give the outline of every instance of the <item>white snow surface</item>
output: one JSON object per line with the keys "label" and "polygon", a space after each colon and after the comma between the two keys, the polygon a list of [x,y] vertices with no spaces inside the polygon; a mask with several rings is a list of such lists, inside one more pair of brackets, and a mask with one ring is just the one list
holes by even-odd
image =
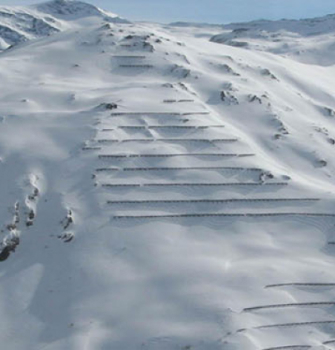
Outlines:
{"label": "white snow surface", "polygon": [[[304,50],[298,60],[293,48],[284,53],[273,51],[272,26],[285,43],[289,34],[280,31],[281,23],[264,24],[262,37],[248,37],[252,45],[237,47],[209,40],[223,31],[217,26],[175,26],[146,23],[114,23],[97,13],[85,17],[78,3],[66,2],[72,19],[64,20],[64,13],[52,22],[59,32],[18,45],[0,54],[0,223],[2,244],[0,250],[0,345],[7,350],[197,350],[332,349],[335,343],[335,233],[334,184],[335,110],[334,87],[335,69],[327,48],[335,33],[331,30],[322,32],[319,37],[304,35],[305,21],[295,23],[296,41]],[[19,10],[23,13],[45,9],[64,2],[56,2]],[[18,14],[17,9],[5,8],[8,13]],[[56,11],[50,10],[48,16],[56,17]]]}
{"label": "white snow surface", "polygon": [[285,56],[306,63],[327,66],[334,65],[335,61],[334,47],[335,47],[334,33],[335,29],[335,14],[324,17],[300,20],[290,20],[270,21],[264,20],[245,23],[235,23],[223,26],[224,31],[213,36],[212,41],[222,43],[233,46],[248,48],[259,51],[265,51]]}
{"label": "white snow surface", "polygon": [[107,22],[118,23],[130,23],[126,20],[114,14],[100,9],[92,5],[80,1],[62,0],[55,0],[26,7],[18,6],[12,7],[4,6],[0,6],[0,51],[29,40],[49,36],[57,32],[82,27],[90,23],[90,19],[99,17]]}

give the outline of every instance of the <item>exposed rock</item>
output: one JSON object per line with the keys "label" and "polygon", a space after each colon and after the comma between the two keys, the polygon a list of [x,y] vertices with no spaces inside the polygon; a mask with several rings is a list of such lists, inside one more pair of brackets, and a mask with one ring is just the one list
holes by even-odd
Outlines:
{"label": "exposed rock", "polygon": [[335,116],[335,112],[332,108],[326,107],[324,107],[325,112],[327,116],[333,117]]}
{"label": "exposed rock", "polygon": [[117,107],[119,106],[115,103],[103,103],[99,105],[98,108],[100,109],[111,110],[119,108]]}
{"label": "exposed rock", "polygon": [[231,74],[235,76],[240,76],[240,74],[239,74],[232,69],[229,65],[225,64],[221,64],[220,66],[219,64],[219,68],[225,72],[229,74]]}
{"label": "exposed rock", "polygon": [[63,233],[63,234],[58,236],[58,238],[62,240],[66,243],[67,243],[71,242],[74,238],[74,233],[70,232],[65,232],[67,233]]}
{"label": "exposed rock", "polygon": [[265,181],[270,179],[274,179],[274,175],[269,172],[263,172],[261,173],[259,178],[260,182],[265,182]]}
{"label": "exposed rock", "polygon": [[262,69],[261,72],[262,75],[265,76],[269,77],[274,80],[278,81],[277,77],[273,74],[272,74],[270,70],[266,69]]}
{"label": "exposed rock", "polygon": [[15,252],[16,248],[20,243],[20,239],[19,236],[13,233],[10,237],[6,238],[0,245],[0,262],[7,260],[12,252]]}
{"label": "exposed rock", "polygon": [[230,105],[238,105],[239,103],[239,101],[237,99],[231,92],[227,91],[221,91],[220,96],[221,100],[227,104]]}
{"label": "exposed rock", "polygon": [[327,165],[327,161],[323,160],[319,160],[318,163],[319,166],[322,167],[326,167]]}
{"label": "exposed rock", "polygon": [[262,99],[259,97],[255,95],[250,95],[249,94],[248,99],[250,103],[257,102],[260,104],[262,104]]}

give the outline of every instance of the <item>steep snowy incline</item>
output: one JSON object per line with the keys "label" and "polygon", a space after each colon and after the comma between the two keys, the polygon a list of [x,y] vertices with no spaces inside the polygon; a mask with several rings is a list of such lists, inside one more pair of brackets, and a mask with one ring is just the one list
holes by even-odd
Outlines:
{"label": "steep snowy incline", "polygon": [[99,350],[121,349],[170,350],[223,350],[316,349],[331,348],[335,338],[334,205],[335,100],[333,92],[334,68],[301,63],[279,55],[218,44],[208,40],[217,29],[210,26],[184,27],[149,24],[111,23],[95,19],[91,23],[5,51],[0,55],[0,78],[3,83],[0,98],[0,217],[2,241],[0,252],[0,343],[10,350],[44,349]]}
{"label": "steep snowy incline", "polygon": [[73,29],[86,25],[88,20],[102,20],[113,23],[129,23],[128,21],[112,13],[104,11],[92,5],[80,1],[62,0],[55,0],[28,7],[14,7],[0,6],[0,51],[4,50],[12,46],[26,41],[49,36],[58,32],[66,30]]}
{"label": "steep snowy incline", "polygon": [[69,0],[53,0],[51,1],[32,6],[31,7],[42,13],[48,14],[56,18],[59,18],[67,21],[72,20],[80,19],[86,17],[90,17],[95,16],[99,17],[105,21],[116,23],[130,23],[126,20],[121,18],[115,14],[110,12],[105,11],[97,7],[87,3],[79,1]]}

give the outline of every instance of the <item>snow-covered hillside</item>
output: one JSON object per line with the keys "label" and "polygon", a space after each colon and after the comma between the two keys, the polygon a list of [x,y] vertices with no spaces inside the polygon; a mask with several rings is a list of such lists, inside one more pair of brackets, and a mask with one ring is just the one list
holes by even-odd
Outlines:
{"label": "snow-covered hillside", "polygon": [[[333,349],[335,342],[335,257],[334,160],[335,130],[334,66],[320,59],[308,47],[315,45],[315,36],[302,35],[305,21],[294,23],[301,38],[297,42],[304,47],[303,60],[298,59],[293,49],[284,54],[273,50],[270,25],[266,24],[262,38],[243,38],[254,43],[240,48],[214,40],[224,30],[218,26],[166,25],[112,21],[113,16],[76,2],[56,1],[26,9],[5,9],[14,13],[34,11],[52,17],[58,32],[29,41],[0,53],[0,199],[1,247],[0,252],[0,343],[8,350],[216,350]],[[335,32],[325,30],[321,35],[330,42]],[[279,37],[286,41],[288,31],[276,30]],[[328,52],[318,40],[319,57]]]}
{"label": "snow-covered hillside", "polygon": [[329,15],[324,17],[311,19],[299,20],[266,21],[266,20],[243,23],[231,24],[223,27],[224,31],[222,33],[214,35],[211,40],[214,42],[223,43],[236,47],[241,47],[248,48],[259,51],[265,51],[285,56],[305,63],[328,66],[335,64],[335,56],[334,52],[335,42],[334,36],[335,28],[335,15]]}
{"label": "snow-covered hillside", "polygon": [[64,0],[55,0],[53,1],[27,7],[10,7],[0,6],[0,51],[6,49],[11,46],[33,39],[49,36],[60,31],[71,29],[75,26],[80,27],[87,24],[87,20],[93,17],[97,17],[107,22],[118,23],[127,23],[128,21],[119,17],[116,15],[102,10],[92,5],[78,1]]}

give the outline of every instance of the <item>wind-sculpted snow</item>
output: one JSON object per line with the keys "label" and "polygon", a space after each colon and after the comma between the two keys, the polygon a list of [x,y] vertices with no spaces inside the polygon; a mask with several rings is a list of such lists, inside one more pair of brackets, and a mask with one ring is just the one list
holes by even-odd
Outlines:
{"label": "wind-sculpted snow", "polygon": [[[327,349],[334,345],[335,299],[335,183],[335,125],[334,70],[310,52],[317,36],[305,36],[297,42],[307,50],[302,64],[289,47],[286,54],[273,52],[270,29],[262,34],[263,49],[255,48],[241,30],[239,40],[248,42],[248,46],[219,44],[208,40],[223,29],[217,26],[208,26],[111,23],[104,12],[78,2],[58,1],[42,5],[43,13],[35,7],[2,10],[1,25],[22,34],[24,43],[0,54],[0,199],[0,343],[8,350],[109,350],[113,349],[174,350],[230,350]],[[47,23],[60,32],[49,36]],[[41,18],[42,24],[32,28],[33,18]],[[293,22],[300,37],[299,22]],[[332,31],[323,33],[331,41]],[[287,33],[279,36],[285,42]]]}
{"label": "wind-sculpted snow", "polygon": [[6,44],[2,49],[30,40],[51,35],[60,31],[60,24],[48,17],[39,16],[37,13],[31,13],[19,8],[10,11],[9,8],[0,8],[0,37]]}
{"label": "wind-sculpted snow", "polygon": [[103,17],[104,20],[119,23],[127,23],[129,22],[123,19],[112,13],[107,12],[87,3],[79,1],[65,0],[54,0],[33,6],[33,7],[42,13],[46,13],[57,18],[68,20],[72,20],[81,18],[94,16]]}
{"label": "wind-sculpted snow", "polygon": [[324,17],[312,19],[298,20],[264,21],[258,21],[225,25],[222,32],[213,36],[211,41],[237,47],[260,51],[266,51],[282,55],[291,57],[298,61],[319,65],[329,66],[335,64],[335,56],[333,52],[333,48],[335,44],[333,34],[335,30],[335,15],[330,15]]}
{"label": "wind-sculpted snow", "polygon": [[27,40],[26,36],[6,26],[0,25],[0,35],[4,43],[5,42],[7,46],[6,48],[10,45],[15,45],[15,44],[23,42]]}
{"label": "wind-sculpted snow", "polygon": [[55,0],[48,2],[28,7],[8,7],[0,6],[0,50],[4,50],[11,46],[13,46],[29,40],[32,40],[49,36],[61,31],[79,27],[86,24],[80,22],[81,20],[92,19],[101,20],[112,23],[130,23],[126,20],[121,18],[114,14],[102,10],[92,5],[83,2],[66,0]]}

